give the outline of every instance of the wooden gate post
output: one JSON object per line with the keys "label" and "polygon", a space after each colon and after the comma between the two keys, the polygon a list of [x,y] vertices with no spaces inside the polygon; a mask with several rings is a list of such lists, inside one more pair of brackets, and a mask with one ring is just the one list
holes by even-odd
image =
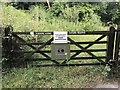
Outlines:
{"label": "wooden gate post", "polygon": [[[8,25],[5,29],[5,35],[7,42],[8,43],[6,43],[8,47],[6,48],[8,49],[6,53],[7,53],[9,61],[7,62],[10,64],[11,67],[11,63],[13,57],[12,50],[12,35],[13,27],[9,25],[9,27]],[[9,63],[9,62],[10,62],[10,63]]]}
{"label": "wooden gate post", "polygon": [[113,58],[113,56],[114,44],[115,30],[115,29],[112,25],[109,30],[110,31],[108,35],[107,42],[107,53],[106,64],[110,62],[110,60],[114,59]]}
{"label": "wooden gate post", "polygon": [[120,39],[120,25],[118,25],[116,33],[116,39],[115,44],[115,48],[114,61],[115,59],[117,66],[119,64],[118,59],[119,55],[119,51]]}

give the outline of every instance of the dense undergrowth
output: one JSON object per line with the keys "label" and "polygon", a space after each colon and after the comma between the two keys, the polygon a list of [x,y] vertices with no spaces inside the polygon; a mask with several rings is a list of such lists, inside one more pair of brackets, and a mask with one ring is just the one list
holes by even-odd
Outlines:
{"label": "dense undergrowth", "polygon": [[[62,30],[67,31],[75,30],[73,31],[88,30],[102,30],[104,29],[100,20],[100,18],[97,14],[96,15],[92,9],[89,9],[84,6],[85,7],[80,6],[78,7],[74,7],[70,8],[68,7],[64,9],[62,9],[63,14],[58,17],[53,15],[53,14],[56,14],[51,12],[54,10],[45,10],[43,7],[39,6],[34,6],[29,10],[24,11],[26,10],[15,9],[14,7],[10,6],[3,5],[3,12],[4,10],[3,17],[3,26],[10,25],[12,25],[14,27],[14,31],[64,31]],[[78,16],[80,12],[85,13],[83,18],[79,22],[79,18]],[[61,6],[60,8],[62,8]]]}

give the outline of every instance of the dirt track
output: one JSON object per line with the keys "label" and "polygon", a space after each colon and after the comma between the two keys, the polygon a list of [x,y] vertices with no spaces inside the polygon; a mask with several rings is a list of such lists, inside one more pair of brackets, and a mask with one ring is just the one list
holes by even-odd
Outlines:
{"label": "dirt track", "polygon": [[98,88],[118,88],[119,84],[118,86],[118,82],[113,82],[115,83],[109,83],[99,84],[95,87]]}

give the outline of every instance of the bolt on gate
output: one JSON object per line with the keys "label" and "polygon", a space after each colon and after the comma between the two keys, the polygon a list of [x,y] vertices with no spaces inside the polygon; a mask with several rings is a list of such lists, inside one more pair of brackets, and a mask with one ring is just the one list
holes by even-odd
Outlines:
{"label": "bolt on gate", "polygon": [[[118,42],[116,42],[115,56],[114,56],[114,39],[116,30],[115,29],[114,27],[110,27],[109,31],[73,31],[63,32],[65,31],[59,32],[14,32],[12,27],[6,27],[5,30],[5,34],[4,39],[3,46],[7,48],[8,49],[3,50],[3,53],[5,53],[9,61],[14,61],[21,60],[25,62],[36,61],[37,61],[40,63],[36,66],[75,66],[94,65],[107,65],[105,64],[111,65],[118,61],[117,56],[118,52],[116,52],[117,49],[118,51]],[[41,37],[43,36],[48,37],[42,41],[33,42],[25,39],[27,37],[33,37],[36,35]],[[118,40],[119,41],[120,36],[120,32],[116,31],[119,35],[119,38],[117,34],[117,38],[116,41]],[[15,49],[16,46],[19,49]],[[114,57],[114,59],[113,60],[113,55]],[[85,40],[86,38],[86,42]]]}

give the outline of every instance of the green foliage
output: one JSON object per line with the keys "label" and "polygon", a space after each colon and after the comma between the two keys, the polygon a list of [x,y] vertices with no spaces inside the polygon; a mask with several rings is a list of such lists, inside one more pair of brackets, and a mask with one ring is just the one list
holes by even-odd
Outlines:
{"label": "green foliage", "polygon": [[[64,31],[73,30],[98,30],[103,29],[102,24],[99,17],[94,13],[93,9],[89,8],[90,7],[82,6],[70,7],[66,5],[66,6],[63,4],[56,3],[52,6],[51,10],[47,10],[40,6],[35,6],[31,7],[29,11],[19,10],[18,8],[18,10],[13,7],[8,5],[9,6],[4,5],[3,7],[4,11],[3,22],[4,26],[10,24],[14,27],[14,31],[51,31],[66,30]],[[83,16],[79,15],[82,14],[83,14]]]}
{"label": "green foliage", "polygon": [[53,2],[52,7],[50,10],[50,16],[54,17],[58,17],[62,15],[63,14],[62,9],[64,8],[64,4],[60,3],[54,3]]}
{"label": "green foliage", "polygon": [[120,3],[118,2],[109,2],[105,3],[101,3],[101,4],[98,10],[96,10],[99,16],[100,14],[102,22],[106,22],[105,23],[109,22],[113,22],[114,24],[118,24],[120,20],[119,16],[120,18],[119,14],[120,16]]}
{"label": "green foliage", "polygon": [[[110,12],[112,15],[112,21],[117,24],[119,24],[120,22],[120,3],[116,3],[114,7]],[[112,6],[111,5],[111,7],[112,7]]]}
{"label": "green foliage", "polygon": [[4,26],[8,25],[12,25],[13,26],[15,31],[24,31],[24,30],[29,28],[30,25],[28,24],[31,20],[30,21],[29,15],[25,14],[25,11],[15,9],[15,8],[11,6],[6,6],[8,7],[4,6],[3,5],[4,15],[3,20],[3,24]]}
{"label": "green foliage", "polygon": [[[120,10],[119,12],[120,8],[119,10],[120,5],[119,0],[116,2],[66,2],[68,1],[64,2],[52,2],[52,3],[50,2],[51,7],[50,12],[50,17],[61,17],[61,16],[65,18],[70,21],[73,20],[74,22],[77,18],[80,21],[84,19],[85,16],[86,18],[86,9],[87,11],[91,10],[95,12],[95,13],[101,17],[102,22],[105,22],[106,23],[111,21],[116,24],[118,24],[120,20],[119,19],[120,15],[119,17],[120,13],[119,15]],[[12,5],[13,6],[17,9],[26,10],[30,10],[31,6],[38,6],[43,7],[46,11],[48,8],[47,4],[46,2],[42,3],[38,2],[17,2],[15,3],[8,3],[8,5]],[[71,10],[73,12],[78,11],[80,12],[72,13],[73,14],[69,13],[71,14],[68,13],[67,16],[64,12],[64,11],[67,7],[68,8],[70,9],[66,12],[70,12],[68,11]],[[81,14],[79,17],[78,13]],[[75,7],[75,9],[71,9],[74,7]],[[72,16],[74,17],[71,17]]]}
{"label": "green foliage", "polygon": [[102,73],[106,78],[108,76],[111,69],[110,66],[106,65]]}

